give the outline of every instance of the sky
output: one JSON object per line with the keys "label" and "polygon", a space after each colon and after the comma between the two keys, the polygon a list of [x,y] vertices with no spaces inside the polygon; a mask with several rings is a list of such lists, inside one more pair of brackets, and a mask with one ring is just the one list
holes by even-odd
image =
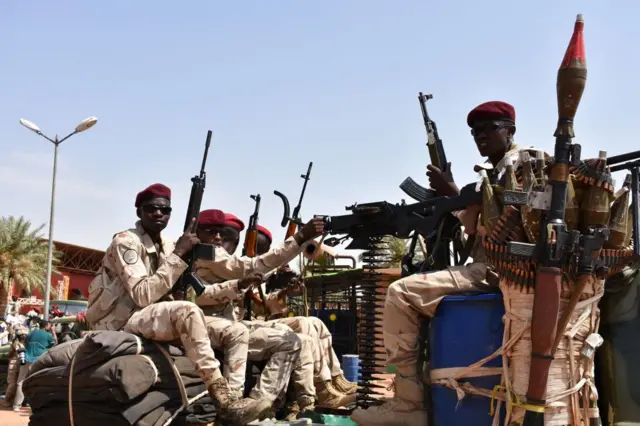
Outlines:
{"label": "sky", "polygon": [[607,2],[582,0],[521,2],[335,0],[315,1],[214,1],[116,0],[105,2],[31,0],[0,3],[0,47],[2,54],[0,118],[0,215],[24,216],[35,225],[48,224],[54,145],[19,125],[20,117],[33,121],[49,136],[66,136],[85,117],[98,116],[97,126],[60,144],[55,213],[54,240],[105,250],[113,234],[132,226],[136,219],[134,205],[135,193],[156,181],[172,187],[174,214],[166,235],[176,238],[181,234],[192,178],[199,170],[207,130],[213,130],[203,207],[230,211],[247,221],[254,207],[250,194],[262,194],[260,223],[271,229],[276,240],[283,238],[282,205],[272,190],[283,191],[295,206],[308,163],[314,164],[301,213],[305,220],[316,214],[343,215],[348,204],[387,200],[395,203],[406,197],[397,186],[409,175],[425,186],[428,155],[417,95],[421,91],[435,95],[427,107],[437,125],[456,180],[461,185],[478,180],[472,166],[480,160],[466,123],[466,115],[477,103],[501,99],[514,105],[517,113],[517,142],[551,151],[557,115],[555,79],[578,13],[584,13],[588,82],[575,122],[576,142],[582,145],[584,156],[595,157],[602,148],[612,155],[640,148],[636,139],[640,93],[638,82],[640,31],[637,21],[640,3],[628,1]]}

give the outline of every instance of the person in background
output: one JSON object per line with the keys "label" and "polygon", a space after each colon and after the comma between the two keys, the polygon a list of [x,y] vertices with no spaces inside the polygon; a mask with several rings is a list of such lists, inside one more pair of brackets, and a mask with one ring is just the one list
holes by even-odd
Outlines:
{"label": "person in background", "polygon": [[[19,374],[21,365],[26,361],[24,357],[25,343],[27,335],[27,330],[21,327],[15,331],[16,336],[11,345],[8,355],[7,387],[5,393],[5,399],[2,401],[3,405],[8,407],[12,406],[15,397]],[[23,354],[22,359],[21,358],[20,353]]]}
{"label": "person in background", "polygon": [[73,289],[71,292],[69,299],[70,300],[83,300],[85,299],[83,294],[81,290],[79,289]]}
{"label": "person in background", "polygon": [[24,400],[24,395],[22,391],[22,382],[27,377],[30,366],[38,357],[42,355],[50,348],[56,344],[56,337],[50,323],[45,320],[40,320],[40,327],[31,330],[27,336],[25,343],[24,360],[21,359],[21,364],[17,382],[15,397],[13,404],[13,411],[20,411]]}

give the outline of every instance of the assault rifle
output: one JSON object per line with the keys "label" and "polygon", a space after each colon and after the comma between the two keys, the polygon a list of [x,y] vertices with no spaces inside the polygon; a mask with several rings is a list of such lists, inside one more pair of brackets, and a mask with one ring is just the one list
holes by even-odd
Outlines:
{"label": "assault rifle", "polygon": [[[469,253],[462,254],[464,249],[458,244],[462,241],[455,236],[461,234],[459,222],[453,215],[446,215],[445,219],[441,222],[437,233],[426,239],[426,245],[428,253],[425,253],[425,259],[419,267],[413,264],[418,237],[418,233],[413,234],[408,252],[402,260],[402,276],[425,270],[442,270],[451,264],[451,254],[450,245],[453,241],[457,263],[464,263]],[[429,116],[426,105],[427,100],[433,99],[433,95],[420,92],[418,98],[425,128],[427,135],[427,145],[431,164],[443,171],[447,170],[448,164],[442,141],[439,136],[436,123]],[[401,189],[412,198],[418,201],[423,202],[436,198],[438,194],[433,190],[422,187],[409,176],[400,185]],[[473,245],[473,237],[469,237],[468,248]]]}
{"label": "assault rifle", "polygon": [[[253,257],[257,256],[257,243],[258,229],[257,231],[261,198],[260,194],[250,196],[255,202],[254,212],[250,217],[248,227],[246,232],[242,254],[242,256]],[[252,288],[248,289],[245,295],[245,311],[244,320],[251,320],[251,305],[253,300],[264,305],[266,311],[266,302],[260,284],[258,288],[261,300],[257,299],[254,294]]]}
{"label": "assault rifle", "polygon": [[[193,266],[196,260],[200,258],[210,260],[214,258],[215,249],[213,245],[207,244],[198,244],[189,256],[188,267],[180,277],[173,287],[172,292],[175,298],[179,300],[184,300],[189,286],[193,288],[195,292],[198,296],[204,292],[205,288],[204,284],[197,278],[193,272]],[[206,184],[206,174],[205,169],[207,158],[212,136],[212,132],[210,129],[207,134],[201,168],[199,174],[195,176],[191,179],[192,185],[183,232],[190,230],[194,233],[197,232],[197,219],[200,212],[203,194]],[[195,217],[196,223],[192,225],[192,221]]]}
{"label": "assault rifle", "polygon": [[[426,106],[428,100],[433,99],[433,95],[419,92],[418,97],[421,109],[424,124],[427,134],[427,145],[431,162],[435,166],[444,171],[448,163],[446,157],[442,141],[439,136],[436,124],[429,116]],[[400,185],[400,189],[416,201],[427,201],[437,196],[434,190],[425,188],[416,182],[411,177],[407,177]]]}
{"label": "assault rifle", "polygon": [[296,233],[298,226],[302,225],[300,214],[301,206],[306,190],[307,183],[310,179],[310,173],[314,162],[310,162],[308,168],[307,173],[300,176],[304,181],[304,182],[298,203],[294,209],[292,216],[290,213],[290,205],[287,197],[281,192],[274,190],[274,194],[279,197],[280,197],[283,203],[284,211],[281,223],[281,227],[287,227],[287,231],[285,235],[285,241]]}
{"label": "assault rifle", "polygon": [[337,216],[319,216],[324,218],[326,232],[333,235],[346,235],[341,239],[353,238],[347,249],[367,249],[368,239],[372,237],[389,235],[401,238],[408,238],[413,231],[431,238],[439,226],[448,214],[456,211],[463,210],[468,206],[482,203],[482,193],[476,189],[477,183],[472,183],[463,187],[459,195],[437,197],[426,201],[410,204],[393,204],[386,201],[362,204],[356,204],[344,208],[352,214]]}

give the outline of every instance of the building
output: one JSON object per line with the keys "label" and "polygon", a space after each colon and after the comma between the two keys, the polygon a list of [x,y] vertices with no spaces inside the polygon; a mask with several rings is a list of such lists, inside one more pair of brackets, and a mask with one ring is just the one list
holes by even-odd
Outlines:
{"label": "building", "polygon": [[[51,281],[51,299],[66,299],[74,289],[80,290],[84,298],[88,298],[88,288],[91,281],[96,274],[100,266],[105,253],[106,252],[62,242],[54,241],[55,248],[62,253],[61,262],[57,268],[60,274],[53,274]],[[14,288],[12,295],[19,298],[29,296],[24,294],[20,288]],[[36,291],[32,295],[39,299],[42,299],[40,292]]]}

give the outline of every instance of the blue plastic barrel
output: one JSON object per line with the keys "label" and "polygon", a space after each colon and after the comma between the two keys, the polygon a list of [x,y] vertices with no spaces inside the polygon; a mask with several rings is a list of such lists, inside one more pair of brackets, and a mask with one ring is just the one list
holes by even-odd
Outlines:
{"label": "blue plastic barrel", "polygon": [[[493,293],[469,296],[446,296],[439,305],[430,325],[430,355],[431,369],[466,367],[482,359],[498,350],[502,344],[504,328],[502,318],[505,312],[501,293]],[[491,426],[493,417],[489,415],[490,409],[490,398],[468,394],[459,403],[454,390],[434,384],[431,390],[434,426]],[[477,387],[492,390],[496,385],[500,385],[500,375],[475,378],[461,379]],[[502,367],[502,357],[500,356],[485,364],[485,367]]]}
{"label": "blue plastic barrel", "polygon": [[344,375],[347,381],[354,382],[358,382],[359,370],[359,356],[351,354],[343,354],[342,357],[342,367]]}

